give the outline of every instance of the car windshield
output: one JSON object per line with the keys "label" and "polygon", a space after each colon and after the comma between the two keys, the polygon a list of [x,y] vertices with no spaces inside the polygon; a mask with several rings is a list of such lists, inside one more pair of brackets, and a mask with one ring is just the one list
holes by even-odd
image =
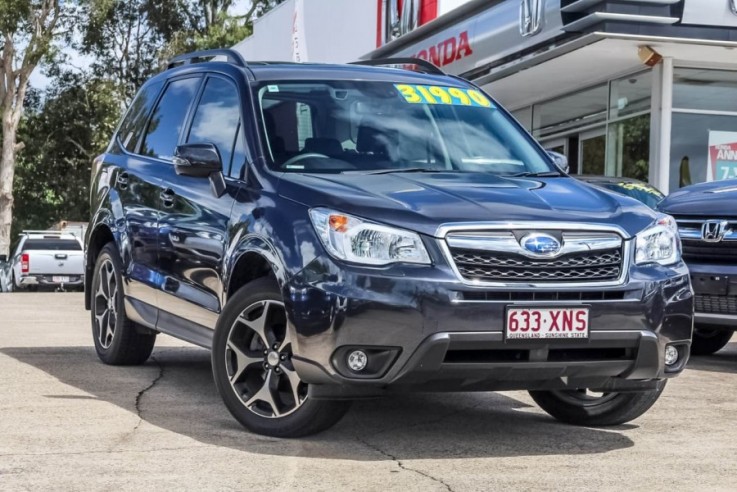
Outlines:
{"label": "car windshield", "polygon": [[598,185],[613,191],[629,196],[638,200],[651,208],[655,209],[657,206],[665,197],[660,191],[655,188],[644,183],[620,182],[622,183],[604,183]]}
{"label": "car windshield", "polygon": [[363,173],[408,172],[485,172],[503,175],[561,175],[548,159],[514,123],[509,116],[479,91],[466,87],[442,86],[355,81],[266,83],[258,89],[258,97],[267,146],[273,167],[284,172]]}

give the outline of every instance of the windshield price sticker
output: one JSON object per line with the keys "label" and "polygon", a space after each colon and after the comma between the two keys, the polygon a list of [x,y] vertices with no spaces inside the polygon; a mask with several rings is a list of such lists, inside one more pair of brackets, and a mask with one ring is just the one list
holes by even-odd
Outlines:
{"label": "windshield price sticker", "polygon": [[494,107],[491,101],[479,91],[472,89],[466,89],[462,88],[409,84],[394,84],[394,86],[400,93],[404,97],[405,101],[411,104],[420,104],[443,105],[466,106],[490,108]]}

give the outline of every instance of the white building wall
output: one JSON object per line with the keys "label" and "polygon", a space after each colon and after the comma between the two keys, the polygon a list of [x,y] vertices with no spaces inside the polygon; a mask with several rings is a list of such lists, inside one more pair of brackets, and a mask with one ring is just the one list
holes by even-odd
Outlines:
{"label": "white building wall", "polygon": [[303,16],[304,33],[300,34],[306,45],[307,62],[343,63],[358,60],[360,56],[376,48],[377,5],[376,0],[302,0],[289,0],[254,22],[254,34],[234,47],[238,51],[248,60],[259,61],[293,61],[292,31],[296,9],[301,2],[302,10],[299,14]]}

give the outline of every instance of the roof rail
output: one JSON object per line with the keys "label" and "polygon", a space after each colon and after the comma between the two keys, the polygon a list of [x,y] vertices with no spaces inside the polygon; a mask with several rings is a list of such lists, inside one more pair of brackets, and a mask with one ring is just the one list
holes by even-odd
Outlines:
{"label": "roof rail", "polygon": [[442,70],[432,63],[424,59],[408,57],[400,57],[396,58],[390,58],[366,60],[362,60],[350,63],[355,65],[376,66],[407,65],[414,65],[420,68],[424,69],[424,73],[439,75],[447,75]]}
{"label": "roof rail", "polygon": [[32,234],[57,235],[70,234],[72,234],[71,233],[63,231],[45,230],[23,230],[19,235]]}
{"label": "roof rail", "polygon": [[178,66],[191,64],[200,59],[221,56],[226,57],[228,62],[244,68],[248,67],[247,63],[240,53],[232,49],[213,49],[209,50],[200,51],[179,55],[171,59],[167,64],[167,69],[171,69]]}

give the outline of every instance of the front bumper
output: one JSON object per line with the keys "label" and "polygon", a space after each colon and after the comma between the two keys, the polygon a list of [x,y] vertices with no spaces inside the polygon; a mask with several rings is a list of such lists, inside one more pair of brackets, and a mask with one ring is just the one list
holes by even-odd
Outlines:
{"label": "front bumper", "polygon": [[716,328],[737,329],[737,265],[709,264],[690,262],[689,264],[695,296],[695,322],[707,324]]}
{"label": "front bumper", "polygon": [[[508,293],[500,289],[474,288],[457,281],[452,273],[442,268],[362,269],[340,266],[327,257],[319,257],[284,287],[289,319],[295,334],[294,364],[302,380],[310,384],[311,395],[316,398],[352,398],[410,391],[473,391],[584,388],[613,391],[649,390],[657,380],[679,374],[687,362],[693,327],[693,295],[686,266],[633,268],[623,286],[548,290],[519,287]],[[505,307],[513,305],[566,306],[590,306],[590,337],[583,340],[504,340]],[[345,366],[345,354],[356,348],[365,348],[384,357],[370,375],[354,374]],[[681,354],[676,365],[666,367],[662,358],[667,344],[674,344]]]}

